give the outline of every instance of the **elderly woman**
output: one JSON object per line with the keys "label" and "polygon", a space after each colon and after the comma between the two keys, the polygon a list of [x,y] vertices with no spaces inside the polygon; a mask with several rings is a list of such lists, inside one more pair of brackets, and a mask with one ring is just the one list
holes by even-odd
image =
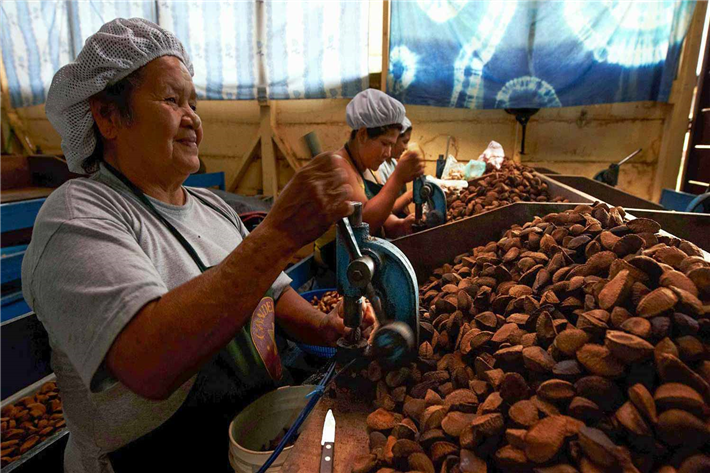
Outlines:
{"label": "elderly woman", "polygon": [[[362,219],[369,224],[371,234],[394,238],[411,233],[415,215],[409,215],[404,218],[398,217],[392,213],[401,188],[424,173],[424,160],[419,152],[410,151],[403,153],[399,162],[389,180],[382,186],[378,185],[373,173],[390,157],[402,130],[405,117],[405,108],[399,101],[376,89],[368,89],[356,95],[346,107],[346,120],[351,129],[350,139],[336,154],[343,158],[337,165],[346,172],[348,184],[353,188],[353,200],[363,203]],[[316,257],[325,265],[331,268],[335,268],[335,229],[331,228],[328,232],[316,241]]]}
{"label": "elderly woman", "polygon": [[[249,235],[234,211],[210,191],[183,187],[182,182],[199,167],[198,150],[204,134],[198,114],[191,61],[176,36],[143,19],[115,19],[89,38],[76,60],[56,72],[47,100],[46,113],[62,138],[62,145],[71,171],[92,173],[90,177],[71,180],[52,193],[40,211],[23,265],[23,294],[49,333],[53,365],[62,394],[64,411],[70,435],[65,454],[65,472],[157,471],[219,470],[227,464],[227,422],[257,394],[278,385],[282,370],[274,338],[275,322],[286,334],[312,344],[333,344],[346,330],[336,313],[322,314],[289,287],[290,280],[282,271],[298,249],[309,243],[350,212],[351,187],[336,155],[321,155],[294,175],[259,228]],[[370,311],[363,328],[369,330],[372,320]]]}

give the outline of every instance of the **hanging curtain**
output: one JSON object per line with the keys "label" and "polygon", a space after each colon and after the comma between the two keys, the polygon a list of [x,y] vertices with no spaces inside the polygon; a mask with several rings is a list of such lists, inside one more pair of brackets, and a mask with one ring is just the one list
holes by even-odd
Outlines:
{"label": "hanging curtain", "polygon": [[466,0],[410,1],[393,0],[390,39],[390,63],[388,77],[388,92],[405,103],[460,108],[538,108],[635,101],[667,101],[678,64],[682,43],[689,25],[695,2],[666,0],[644,1],[470,1]]}
{"label": "hanging curtain", "polygon": [[256,0],[184,1],[12,0],[0,2],[0,39],[12,106],[21,107],[43,103],[55,71],[76,57],[88,36],[94,33],[105,23],[117,17],[141,17],[155,22],[175,34],[182,41],[194,64],[194,81],[198,98],[210,100],[251,100],[261,96],[271,99],[336,98],[351,97],[368,86],[368,3],[347,1],[267,1],[260,6]]}

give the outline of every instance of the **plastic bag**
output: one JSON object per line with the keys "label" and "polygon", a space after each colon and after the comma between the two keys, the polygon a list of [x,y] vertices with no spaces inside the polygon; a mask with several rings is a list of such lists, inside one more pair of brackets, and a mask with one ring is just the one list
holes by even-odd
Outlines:
{"label": "plastic bag", "polygon": [[465,175],[465,179],[470,180],[481,176],[485,173],[486,169],[486,162],[479,160],[472,160],[464,167]]}
{"label": "plastic bag", "polygon": [[446,163],[441,178],[444,180],[461,180],[465,179],[465,165],[457,161],[455,157],[451,155],[449,155],[446,160]]}
{"label": "plastic bag", "polygon": [[496,169],[500,169],[502,164],[505,159],[505,153],[503,149],[502,145],[495,141],[491,141],[486,149],[479,157],[478,160],[483,162],[492,164]]}

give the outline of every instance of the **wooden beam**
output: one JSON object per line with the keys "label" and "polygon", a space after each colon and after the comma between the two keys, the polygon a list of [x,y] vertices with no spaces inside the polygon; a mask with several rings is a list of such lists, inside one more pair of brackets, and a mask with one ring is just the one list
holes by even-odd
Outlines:
{"label": "wooden beam", "polygon": [[673,84],[671,95],[672,109],[665,119],[661,145],[652,191],[652,199],[658,203],[662,188],[675,189],[683,153],[683,147],[685,136],[689,126],[689,115],[693,98],[694,89],[697,83],[696,70],[703,30],[704,21],[707,9],[707,2],[696,2],[693,17],[684,43],[678,75]]}
{"label": "wooden beam", "polygon": [[383,37],[382,46],[383,50],[382,53],[382,67],[380,89],[385,92],[387,88],[387,81],[389,65],[389,54],[390,32],[390,0],[383,0]]}
{"label": "wooden beam", "polygon": [[227,188],[229,192],[236,193],[238,186],[244,178],[247,172],[249,167],[254,161],[258,155],[260,150],[260,141],[261,137],[258,133],[250,145],[247,152],[238,167],[235,178]]}
{"label": "wooden beam", "polygon": [[268,103],[260,105],[260,133],[262,172],[262,179],[263,195],[275,197],[278,193],[278,169],[273,144],[273,130],[272,125],[273,121],[272,112],[272,106]]}
{"label": "wooden beam", "polygon": [[10,99],[8,79],[6,73],[2,57],[0,55],[0,94],[2,102],[2,107],[5,111],[11,126],[22,145],[24,150],[27,155],[36,154],[36,148],[30,138],[23,121],[12,106]]}
{"label": "wooden beam", "polygon": [[289,164],[294,171],[297,171],[301,166],[291,149],[286,143],[285,141],[281,139],[276,130],[274,130],[272,137],[274,142]]}

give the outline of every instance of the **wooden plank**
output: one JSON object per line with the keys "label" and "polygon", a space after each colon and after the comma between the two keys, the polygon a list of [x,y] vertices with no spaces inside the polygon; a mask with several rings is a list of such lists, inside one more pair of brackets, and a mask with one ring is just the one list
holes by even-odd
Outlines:
{"label": "wooden plank", "polygon": [[[3,190],[0,194],[0,203],[4,204],[9,203],[14,203],[33,199],[44,198],[50,195],[54,188],[48,187],[35,187],[31,187]],[[3,232],[7,231],[3,222]]]}
{"label": "wooden plank", "polygon": [[387,86],[387,81],[389,65],[389,54],[390,32],[390,0],[384,0],[383,5],[383,21],[382,62],[381,82],[380,85],[381,90],[386,92]]}
{"label": "wooden plank", "polygon": [[0,283],[3,284],[14,281],[19,281],[21,278],[21,272],[22,262],[26,251],[21,251],[2,255],[2,264],[0,267]]}
{"label": "wooden plank", "polygon": [[34,224],[37,215],[41,207],[46,199],[37,199],[24,202],[17,202],[4,204],[0,205],[0,219],[2,222],[2,229],[3,233],[21,229],[32,228]]}
{"label": "wooden plank", "polygon": [[671,95],[673,106],[672,110],[665,120],[660,153],[653,184],[653,201],[659,201],[662,188],[668,188],[675,189],[682,159],[685,134],[689,125],[688,118],[692,102],[694,89],[697,83],[696,70],[703,30],[704,21],[707,8],[707,2],[695,2],[695,9],[683,49],[678,77],[674,83]]}
{"label": "wooden plank", "polygon": [[7,320],[13,319],[32,311],[23,298],[21,292],[16,292],[0,299],[0,322],[4,322]]}
{"label": "wooden plank", "polygon": [[366,417],[373,409],[360,401],[349,397],[339,392],[336,399],[324,397],[316,406],[307,420],[304,427],[289,456],[282,467],[282,473],[319,472],[322,430],[325,417],[328,410],[332,408],[336,423],[334,469],[334,473],[351,473],[354,458],[361,454],[369,452],[366,424]]}
{"label": "wooden plank", "polygon": [[278,193],[278,170],[273,146],[272,111],[270,104],[260,106],[260,134],[262,170],[262,178],[263,194],[266,196],[276,196]]}
{"label": "wooden plank", "polygon": [[235,177],[228,188],[229,192],[235,192],[246,175],[250,165],[255,160],[259,150],[260,150],[260,136],[258,133],[250,145],[248,149],[249,150],[242,161],[239,165]]}
{"label": "wooden plank", "polygon": [[272,138],[274,142],[289,164],[294,171],[297,171],[301,166],[300,162],[296,158],[290,147],[281,139],[276,130],[274,130]]}

